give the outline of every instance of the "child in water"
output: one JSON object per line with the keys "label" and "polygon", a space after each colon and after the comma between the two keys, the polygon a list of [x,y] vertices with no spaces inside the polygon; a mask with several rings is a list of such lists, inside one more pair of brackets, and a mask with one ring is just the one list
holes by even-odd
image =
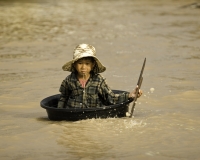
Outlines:
{"label": "child in water", "polygon": [[[68,108],[77,107],[82,108],[101,107],[105,105],[110,105],[124,102],[131,98],[136,97],[136,87],[131,93],[125,92],[121,94],[114,94],[110,87],[107,84],[104,78],[99,74],[105,71],[106,67],[102,65],[102,64],[96,56],[95,48],[91,45],[87,44],[80,44],[75,48],[73,56],[73,60],[70,61],[63,65],[62,70],[71,72],[71,74],[66,77],[63,81],[61,85],[59,90],[61,93],[60,98],[58,104],[58,108]],[[141,89],[138,93],[139,98],[142,94]]]}

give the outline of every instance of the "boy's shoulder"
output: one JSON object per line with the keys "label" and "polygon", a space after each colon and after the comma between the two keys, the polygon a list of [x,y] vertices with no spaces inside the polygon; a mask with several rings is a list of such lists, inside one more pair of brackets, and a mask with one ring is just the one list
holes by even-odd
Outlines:
{"label": "boy's shoulder", "polygon": [[72,72],[72,73],[68,75],[65,79],[65,81],[76,81],[76,74]]}
{"label": "boy's shoulder", "polygon": [[102,75],[97,73],[98,74],[95,74],[91,77],[93,77],[93,80],[100,81],[104,81],[105,79]]}

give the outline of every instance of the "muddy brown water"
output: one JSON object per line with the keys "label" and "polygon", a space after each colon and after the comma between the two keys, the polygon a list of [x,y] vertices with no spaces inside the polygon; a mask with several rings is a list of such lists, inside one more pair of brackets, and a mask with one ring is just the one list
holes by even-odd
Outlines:
{"label": "muddy brown water", "polygon": [[[0,160],[7,160],[47,159],[82,160],[127,159],[148,160],[163,159],[176,160],[200,159],[200,120],[199,116],[200,98],[200,23],[199,19],[200,11],[197,5],[189,5],[195,2],[199,4],[199,1],[185,0],[173,1],[151,0],[124,0],[109,1],[103,0],[51,0],[33,1],[23,0],[19,1],[9,0],[0,0],[0,7]],[[45,110],[40,107],[40,101],[47,96],[60,93],[58,90],[62,80],[70,73],[62,71],[61,67],[66,62],[72,59],[73,48],[80,43],[90,43],[96,47],[98,57],[108,69],[102,75],[107,78],[108,84],[114,89],[130,91],[135,87],[144,58],[147,60],[142,88],[144,93],[137,103],[133,118],[126,117],[122,118],[94,119],[71,122],[63,121],[59,122],[49,121]]]}

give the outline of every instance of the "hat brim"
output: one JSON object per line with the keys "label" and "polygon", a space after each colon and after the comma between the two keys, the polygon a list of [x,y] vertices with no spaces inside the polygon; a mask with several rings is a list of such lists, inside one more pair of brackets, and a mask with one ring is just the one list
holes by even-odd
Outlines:
{"label": "hat brim", "polygon": [[95,59],[98,69],[98,73],[101,73],[105,71],[106,69],[106,67],[101,63],[97,57],[89,55],[88,56],[86,55],[79,57],[68,62],[62,66],[62,68],[65,72],[66,71],[72,72],[73,71],[72,66],[74,63],[75,62],[80,59],[86,57],[93,57]]}

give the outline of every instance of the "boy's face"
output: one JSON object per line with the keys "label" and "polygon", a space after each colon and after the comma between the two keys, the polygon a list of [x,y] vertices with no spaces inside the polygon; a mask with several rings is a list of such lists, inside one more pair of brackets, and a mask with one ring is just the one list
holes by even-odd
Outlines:
{"label": "boy's face", "polygon": [[75,62],[74,66],[78,73],[78,75],[79,77],[88,76],[90,75],[90,71],[93,69],[94,65],[93,61],[89,58],[82,58]]}

